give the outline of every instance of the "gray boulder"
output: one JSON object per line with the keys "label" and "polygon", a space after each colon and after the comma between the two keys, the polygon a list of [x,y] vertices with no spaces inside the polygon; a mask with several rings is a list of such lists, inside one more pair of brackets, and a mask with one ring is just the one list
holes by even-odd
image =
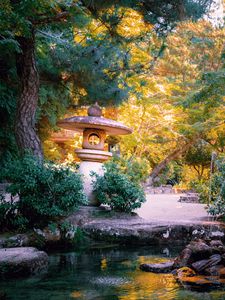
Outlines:
{"label": "gray boulder", "polygon": [[47,269],[48,263],[48,255],[44,251],[40,251],[35,248],[31,247],[18,247],[16,248],[6,248],[0,249],[0,277],[15,276],[27,276],[31,275],[36,274]]}

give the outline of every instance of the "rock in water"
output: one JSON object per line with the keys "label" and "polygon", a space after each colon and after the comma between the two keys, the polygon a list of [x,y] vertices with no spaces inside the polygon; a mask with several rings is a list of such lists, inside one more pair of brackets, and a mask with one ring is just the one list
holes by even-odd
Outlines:
{"label": "rock in water", "polygon": [[208,259],[211,254],[212,256],[212,248],[206,244],[203,240],[196,240],[198,241],[193,241],[185,247],[185,248],[181,253],[175,260],[175,264],[177,268],[183,267],[186,266],[190,266],[196,261],[202,260],[204,259]]}
{"label": "rock in water", "polygon": [[0,249],[0,277],[11,276],[26,276],[36,274],[42,271],[47,269],[48,263],[48,255],[44,251],[40,251],[35,248],[31,247],[18,247],[16,248],[6,248]]}
{"label": "rock in water", "polygon": [[168,273],[172,271],[174,266],[174,261],[168,261],[163,263],[149,264],[142,264],[140,265],[140,269],[147,272],[160,273]]}
{"label": "rock in water", "polygon": [[180,284],[184,287],[188,289],[200,290],[205,291],[205,290],[214,286],[220,286],[221,284],[218,277],[217,279],[213,276],[209,276],[209,277],[201,275],[196,274],[195,271],[188,267],[182,267],[176,271],[177,275],[177,279]]}
{"label": "rock in water", "polygon": [[221,259],[221,255],[217,254],[213,254],[215,255],[210,256],[210,258],[208,259],[197,261],[192,264],[193,269],[199,273],[203,272],[206,269],[216,265],[220,263]]}
{"label": "rock in water", "polygon": [[223,274],[225,270],[224,266],[222,265],[224,264],[218,264],[220,265],[215,265],[205,269],[204,272],[205,275],[210,276],[218,276],[216,277],[220,276],[218,277],[223,278]]}
{"label": "rock in water", "polygon": [[176,267],[180,268],[186,266],[190,265],[191,258],[192,254],[192,250],[187,247],[187,248],[184,249],[181,253],[175,260]]}
{"label": "rock in water", "polygon": [[196,275],[196,272],[190,268],[188,267],[183,267],[181,268],[176,271],[177,275],[177,276],[180,280],[185,277],[192,277]]}

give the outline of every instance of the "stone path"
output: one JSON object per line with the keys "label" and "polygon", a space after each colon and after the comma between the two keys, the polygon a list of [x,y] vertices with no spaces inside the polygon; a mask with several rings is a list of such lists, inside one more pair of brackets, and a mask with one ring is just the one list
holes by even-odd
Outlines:
{"label": "stone path", "polygon": [[146,196],[147,200],[142,206],[141,208],[136,210],[139,216],[147,220],[152,222],[167,223],[177,223],[181,224],[190,223],[201,223],[203,222],[212,221],[212,218],[208,216],[206,209],[206,204],[186,203],[182,203],[178,202],[181,195],[179,194],[147,194]]}

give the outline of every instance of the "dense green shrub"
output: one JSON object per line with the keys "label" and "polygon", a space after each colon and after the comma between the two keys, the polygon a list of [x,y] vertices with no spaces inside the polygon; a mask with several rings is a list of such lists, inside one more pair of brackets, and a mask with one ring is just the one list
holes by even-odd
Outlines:
{"label": "dense green shrub", "polygon": [[224,216],[225,214],[225,157],[217,162],[218,171],[215,173],[212,179],[211,190],[211,199],[213,203],[209,206],[208,212],[212,215],[217,216]]}
{"label": "dense green shrub", "polygon": [[80,175],[71,168],[48,163],[41,164],[34,158],[30,156],[25,156],[24,158],[15,160],[8,163],[2,173],[4,179],[11,183],[7,189],[7,192],[19,196],[19,201],[10,201],[8,202],[3,198],[0,203],[0,228],[27,228],[35,226],[45,226],[52,220],[54,220],[61,216],[63,216],[74,210],[79,204],[83,204],[86,202],[86,198],[83,192],[83,187]]}
{"label": "dense green shrub", "polygon": [[143,190],[140,185],[130,180],[128,176],[124,174],[119,171],[119,167],[117,167],[113,164],[105,164],[105,172],[103,176],[95,175],[95,180],[93,181],[94,191],[98,200],[103,204],[107,204],[114,210],[122,212],[131,212],[135,209],[140,207],[145,200],[145,195]]}

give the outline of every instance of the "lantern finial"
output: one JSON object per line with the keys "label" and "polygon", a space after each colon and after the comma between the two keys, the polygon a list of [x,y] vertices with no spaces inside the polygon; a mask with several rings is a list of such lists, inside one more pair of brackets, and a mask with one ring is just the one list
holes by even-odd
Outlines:
{"label": "lantern finial", "polygon": [[89,107],[87,112],[88,114],[88,116],[97,117],[101,117],[102,115],[102,111],[100,107],[97,102],[95,104]]}

